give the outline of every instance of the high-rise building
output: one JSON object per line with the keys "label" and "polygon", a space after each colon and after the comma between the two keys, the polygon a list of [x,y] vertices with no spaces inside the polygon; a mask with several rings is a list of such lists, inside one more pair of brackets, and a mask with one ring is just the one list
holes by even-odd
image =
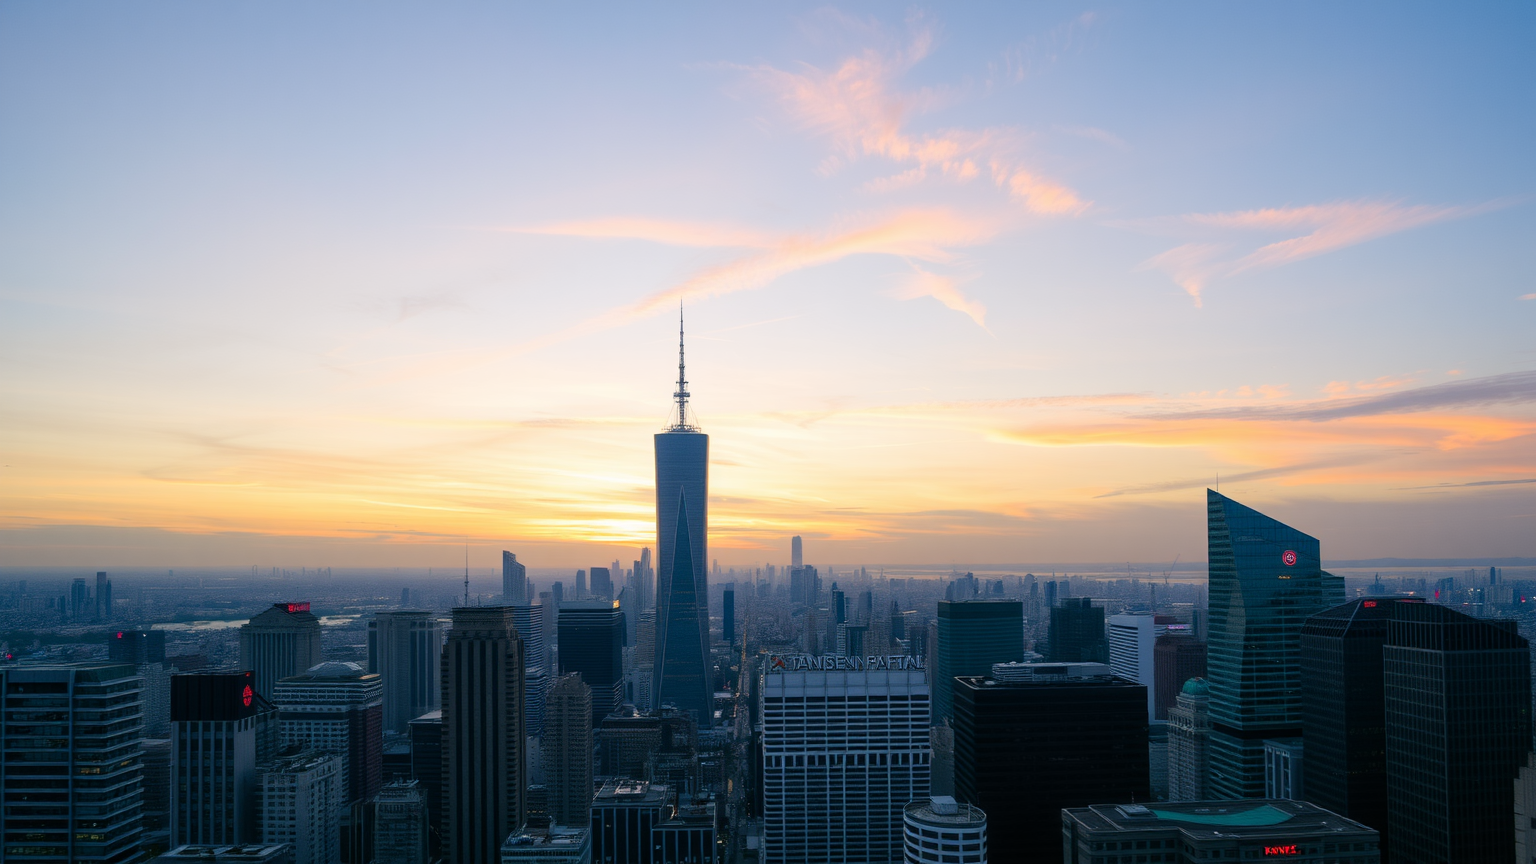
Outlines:
{"label": "high-rise building", "polygon": [[1301,632],[1302,729],[1305,746],[1305,796],[1310,802],[1381,831],[1383,852],[1391,854],[1388,827],[1384,670],[1382,654],[1394,608],[1402,602],[1423,603],[1422,598],[1379,597],[1354,601],[1322,611],[1308,619]]}
{"label": "high-rise building", "polygon": [[1526,764],[1519,769],[1514,791],[1515,817],[1515,861],[1524,863],[1536,860],[1536,752],[1527,756]]}
{"label": "high-rise building", "polygon": [[442,795],[444,771],[442,710],[434,710],[412,721],[409,725],[411,749],[411,778],[417,782],[426,804],[428,822],[429,852],[434,859],[439,855],[446,821]]}
{"label": "high-rise building", "polygon": [[550,677],[542,667],[529,665],[525,669],[525,734],[531,737],[539,737],[543,735],[546,723],[546,708],[547,694],[552,682]]}
{"label": "high-rise building", "polygon": [[652,829],[651,842],[654,853],[653,864],[715,864],[721,859],[717,838],[718,809],[713,794],[681,795],[670,817]]}
{"label": "high-rise building", "polygon": [[525,659],[510,607],[464,607],[452,609],[452,625],[442,657],[442,722],[444,834],[443,843],[450,864],[493,864],[504,839],[526,822],[527,767],[523,699],[525,688]]}
{"label": "high-rise building", "polygon": [[[1305,802],[1285,800],[1216,801],[1103,804],[1062,809],[1056,825],[1057,837],[1040,838],[1042,845],[1052,845],[1052,860],[1087,864],[1147,860],[1181,864],[1202,864],[1217,860],[1252,860],[1342,864],[1380,864],[1376,831]],[[1134,846],[1138,854],[1124,854]]]}
{"label": "high-rise building", "polygon": [[934,666],[933,721],[935,725],[953,717],[953,677],[964,675],[988,675],[994,663],[1017,662],[1023,660],[1023,613],[1021,600],[980,600],[938,601],[938,627]]}
{"label": "high-rise building", "polygon": [[[680,319],[679,376],[674,397],[678,411],[671,426],[653,437],[655,447],[658,559],[656,656],[653,667],[653,702],[693,712],[701,727],[713,724],[713,691],[709,677],[707,549],[708,521],[708,438],[693,421],[689,413]],[[587,679],[596,692],[599,682]]]}
{"label": "high-rise building", "polygon": [[914,800],[904,807],[904,864],[950,864],[955,861],[970,864],[986,864],[988,859],[986,814],[978,807],[957,802],[953,797],[935,795],[926,800]]}
{"label": "high-rise building", "polygon": [[727,589],[723,592],[722,615],[722,641],[728,646],[733,645],[735,640],[735,594],[734,589]]}
{"label": "high-rise building", "polygon": [[428,826],[425,799],[417,781],[398,781],[383,786],[365,808],[364,817],[368,839],[366,860],[371,864],[424,864],[428,859]]}
{"label": "high-rise building", "polygon": [[77,622],[83,621],[90,617],[92,608],[91,593],[84,577],[78,577],[73,580],[71,587],[69,616],[72,621]]}
{"label": "high-rise building", "polygon": [[607,780],[593,798],[590,828],[592,861],[597,864],[655,864],[652,843],[652,831],[669,817],[673,802],[674,792],[664,785],[624,778]]}
{"label": "high-rise building", "polygon": [[383,688],[383,716],[384,730],[405,733],[411,720],[439,707],[442,633],[435,615],[424,611],[379,612],[368,626],[368,672],[379,675]]}
{"label": "high-rise building", "polygon": [[252,618],[239,630],[240,667],[255,672],[255,692],[269,701],[277,680],[305,672],[322,661],[321,635],[319,621],[311,612],[309,602],[280,602]]}
{"label": "high-rise building", "polygon": [[530,829],[517,832],[508,837],[501,851],[501,864],[592,864],[591,829],[585,826],[568,828],[561,826],[553,826],[548,829]]}
{"label": "high-rise building", "polygon": [[1104,608],[1092,605],[1091,598],[1063,598],[1059,604],[1051,609],[1048,636],[1050,661],[1066,663],[1086,662],[1109,663],[1109,650],[1106,636]]}
{"label": "high-rise building", "polygon": [[609,567],[592,567],[590,571],[590,588],[591,594],[594,599],[614,600],[614,589],[611,571]]}
{"label": "high-rise building", "polygon": [[1396,603],[1383,649],[1389,842],[1393,861],[1410,862],[1511,861],[1516,838],[1510,829],[1515,780],[1531,748],[1531,713],[1530,652],[1527,640],[1517,634],[1514,621],[1482,620],[1436,604]]}
{"label": "high-rise building", "polygon": [[955,797],[992,814],[988,841],[990,858],[999,862],[1055,862],[1061,860],[1061,847],[1046,841],[1060,831],[1061,809],[1114,800],[1145,801],[1150,797],[1147,715],[1144,686],[1113,675],[1105,663],[1035,664],[1029,680],[1002,681],[969,675],[955,679],[954,705]]}
{"label": "high-rise building", "polygon": [[763,864],[795,864],[799,862],[885,862],[901,860],[903,809],[908,802],[927,797],[930,791],[929,690],[923,671],[908,657],[886,669],[817,670],[808,658],[769,657],[760,695],[763,838]]}
{"label": "high-rise building", "polygon": [[333,864],[338,861],[342,808],[342,760],[334,754],[315,749],[295,746],[284,748],[273,761],[260,768],[258,796],[262,844],[285,843],[293,846],[295,864]]}
{"label": "high-rise building", "polygon": [[1115,674],[1144,685],[1147,689],[1149,719],[1156,719],[1155,645],[1158,638],[1166,633],[1168,625],[1177,621],[1170,617],[1151,614],[1128,613],[1110,616],[1107,638],[1108,642],[1109,663]]}
{"label": "high-rise building", "polygon": [[544,605],[536,603],[512,606],[514,623],[519,636],[523,642],[526,662],[529,667],[538,667],[547,671],[547,647],[544,636],[545,631],[544,620],[546,609]]}
{"label": "high-rise building", "polygon": [[257,805],[258,766],[276,754],[279,730],[276,709],[256,692],[254,672],[205,672],[173,675],[171,691],[171,845],[230,845],[257,842],[260,836]]}
{"label": "high-rise building", "polygon": [[1306,620],[1324,607],[1318,540],[1208,489],[1209,631],[1208,657],[1211,717],[1209,795],[1219,799],[1261,798],[1264,794],[1264,739],[1301,736],[1300,632]]}
{"label": "high-rise building", "polygon": [[791,538],[791,566],[797,568],[804,565],[803,552],[803,541],[801,536],[797,535]]}
{"label": "high-rise building", "polygon": [[1184,682],[1196,677],[1205,677],[1207,670],[1207,645],[1184,632],[1187,635],[1176,635],[1171,632],[1157,638],[1154,649],[1155,719],[1164,720],[1168,718],[1168,710],[1175,704]]}
{"label": "high-rise building", "polygon": [[515,554],[504,550],[502,554],[502,569],[503,589],[501,602],[505,605],[523,605],[528,603],[530,599],[527,594],[526,566],[518,561]]}
{"label": "high-rise building", "polygon": [[548,790],[548,813],[555,824],[571,827],[587,826],[590,815],[593,779],[592,691],[583,681],[580,673],[569,673],[555,680],[549,691],[546,703],[547,730],[542,742],[542,749],[545,785]]}
{"label": "high-rise building", "polygon": [[623,614],[612,600],[572,601],[564,604],[559,611],[558,634],[560,674],[579,673],[592,692],[592,727],[596,728],[606,716],[623,702],[623,664],[622,660],[625,629]]}
{"label": "high-rise building", "polygon": [[52,862],[137,862],[142,829],[141,797],[142,768],[139,746],[142,730],[140,681],[132,664],[94,663],[0,667],[0,762],[5,769],[0,785],[0,833],[5,841],[0,856],[5,861]]}
{"label": "high-rise building", "polygon": [[319,664],[305,673],[280,680],[274,688],[273,703],[278,707],[281,742],[285,746],[303,746],[332,754],[339,759],[339,795],[342,806],[368,800],[382,785],[382,753],[384,686],[379,675],[365,672],[358,663],[332,661]]}
{"label": "high-rise building", "polygon": [[98,572],[96,575],[95,610],[94,620],[102,622],[110,620],[112,613],[112,584],[105,572]]}
{"label": "high-rise building", "polygon": [[131,663],[136,666],[154,663],[162,663],[166,662],[165,645],[165,631],[148,629],[124,629],[109,634],[108,645],[108,657],[113,662]]}
{"label": "high-rise building", "polygon": [[1207,799],[1206,781],[1208,772],[1210,719],[1209,714],[1209,688],[1204,678],[1192,678],[1183,684],[1175,705],[1168,713],[1168,798],[1172,801],[1198,801]]}

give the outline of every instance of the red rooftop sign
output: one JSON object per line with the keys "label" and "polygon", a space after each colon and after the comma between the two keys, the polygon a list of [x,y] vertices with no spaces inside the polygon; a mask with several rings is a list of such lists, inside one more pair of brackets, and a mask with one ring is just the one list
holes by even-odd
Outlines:
{"label": "red rooftop sign", "polygon": [[310,602],[296,602],[284,604],[285,610],[290,613],[301,612],[308,612],[310,609]]}
{"label": "red rooftop sign", "polygon": [[[1264,846],[1264,853],[1266,857],[1281,856],[1294,856],[1299,854],[1297,846],[1293,843],[1288,845],[1268,846]],[[1290,555],[1295,553],[1286,553]]]}

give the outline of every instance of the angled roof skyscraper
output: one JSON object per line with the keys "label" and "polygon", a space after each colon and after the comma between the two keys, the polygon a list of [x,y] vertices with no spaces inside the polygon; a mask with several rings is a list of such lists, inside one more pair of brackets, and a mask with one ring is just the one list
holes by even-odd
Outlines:
{"label": "angled roof skyscraper", "polygon": [[690,418],[684,360],[682,320],[680,311],[679,350],[679,376],[675,393],[676,413],[670,426],[655,436],[657,524],[657,604],[653,696],[655,706],[669,704],[695,715],[701,728],[712,724],[712,689],[707,675],[708,641],[707,539],[708,438]]}

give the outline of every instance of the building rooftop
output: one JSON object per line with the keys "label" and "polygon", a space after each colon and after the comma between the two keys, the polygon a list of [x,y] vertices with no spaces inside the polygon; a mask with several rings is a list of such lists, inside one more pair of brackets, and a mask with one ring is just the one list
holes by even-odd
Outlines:
{"label": "building rooftop", "polygon": [[914,801],[907,804],[904,809],[906,817],[918,822],[936,826],[978,826],[985,825],[986,815],[979,807],[959,802],[950,796],[932,796],[926,801]]}
{"label": "building rooftop", "polygon": [[668,801],[670,790],[665,785],[624,778],[607,780],[594,798],[594,805],[603,804],[664,804]]}
{"label": "building rooftop", "polygon": [[577,848],[589,842],[590,829],[584,827],[574,828],[556,825],[552,825],[547,829],[530,829],[515,831],[506,838],[502,848],[509,849],[547,850],[552,851]]}
{"label": "building rooftop", "polygon": [[1072,816],[1086,831],[1103,830],[1112,831],[1135,830],[1151,827],[1176,827],[1195,836],[1263,837],[1276,835],[1278,826],[1284,825],[1284,833],[1290,835],[1309,832],[1376,832],[1368,827],[1303,801],[1253,799],[1236,801],[1164,802],[1146,804],[1098,805],[1082,808],[1065,808],[1063,814]]}
{"label": "building rooftop", "polygon": [[1181,693],[1194,697],[1209,697],[1209,685],[1206,679],[1202,677],[1195,677],[1187,680],[1183,685],[1181,689]]}

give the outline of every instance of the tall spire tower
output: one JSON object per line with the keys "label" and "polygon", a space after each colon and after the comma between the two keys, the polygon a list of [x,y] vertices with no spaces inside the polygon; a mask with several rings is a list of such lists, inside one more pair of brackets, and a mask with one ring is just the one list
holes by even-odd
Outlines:
{"label": "tall spire tower", "polygon": [[657,526],[657,613],[653,689],[654,705],[669,704],[693,714],[701,727],[712,726],[712,689],[707,675],[708,641],[707,536],[708,438],[688,416],[688,391],[685,370],[683,317],[680,307],[678,380],[674,396],[677,413],[669,427],[655,435]]}

